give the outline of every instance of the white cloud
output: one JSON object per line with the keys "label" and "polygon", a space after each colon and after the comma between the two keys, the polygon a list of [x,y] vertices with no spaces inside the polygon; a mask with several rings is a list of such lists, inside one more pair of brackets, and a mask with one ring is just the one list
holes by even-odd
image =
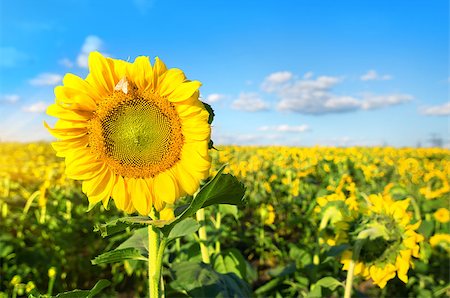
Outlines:
{"label": "white cloud", "polygon": [[385,80],[391,80],[392,78],[392,76],[387,74],[383,75],[379,75],[375,70],[370,70],[365,74],[363,75],[359,78],[363,81],[380,80],[384,81]]}
{"label": "white cloud", "polygon": [[217,102],[224,99],[225,97],[226,99],[226,96],[222,94],[214,93],[213,94],[209,94],[206,98],[205,101],[209,103],[212,103]]}
{"label": "white cloud", "polygon": [[305,132],[311,129],[309,127],[308,125],[291,126],[286,124],[281,124],[283,125],[271,126],[262,126],[258,129],[261,131],[266,131],[285,132],[290,132],[294,133]]}
{"label": "white cloud", "polygon": [[77,59],[77,64],[79,67],[86,68],[88,67],[88,57],[90,52],[99,50],[102,48],[103,42],[100,38],[94,35],[89,35],[91,36],[87,36],[82,46],[81,51],[78,56]]}
{"label": "white cloud", "polygon": [[406,94],[389,94],[387,95],[367,95],[363,97],[363,101],[361,103],[361,108],[367,110],[375,109],[405,103],[411,101],[413,98],[413,96]]}
{"label": "white cloud", "polygon": [[5,95],[0,95],[0,103],[4,103],[13,104],[19,101],[20,97],[19,95],[15,94],[3,94]]}
{"label": "white cloud", "polygon": [[305,73],[303,77],[304,79],[308,79],[312,78],[314,74],[312,74],[314,73],[310,71],[306,73]]}
{"label": "white cloud", "polygon": [[[307,114],[321,114],[353,111],[358,110],[368,110],[395,105],[407,102],[411,100],[413,96],[406,94],[368,95],[363,96],[362,98],[346,95],[339,95],[334,93],[331,89],[343,81],[341,77],[326,76],[312,77],[312,73],[307,73],[300,79],[285,81],[281,83],[272,83],[269,88],[263,88],[263,90],[269,93],[274,93],[279,99],[277,107],[280,110],[290,111]],[[264,81],[267,82],[271,75]]]}
{"label": "white cloud", "polygon": [[41,113],[45,112],[48,106],[48,104],[44,102],[40,101],[23,107],[22,109],[24,112],[33,113]]}
{"label": "white cloud", "polygon": [[62,79],[62,76],[58,74],[50,73],[41,73],[36,77],[32,79],[29,80],[29,83],[34,86],[52,86],[56,85],[60,83]]}
{"label": "white cloud", "polygon": [[448,102],[441,105],[437,105],[433,106],[425,107],[421,109],[421,113],[425,115],[434,116],[449,116],[450,114],[450,102]]}
{"label": "white cloud", "polygon": [[271,92],[275,90],[279,86],[287,82],[292,79],[293,75],[291,72],[285,71],[279,71],[281,72],[277,72],[273,73],[266,77],[264,81],[261,86],[262,89],[267,92]]}
{"label": "white cloud", "polygon": [[7,68],[11,68],[16,66],[27,60],[29,58],[28,55],[20,51],[13,47],[0,47],[0,67]]}
{"label": "white cloud", "polygon": [[270,107],[269,106],[265,101],[263,101],[257,93],[246,93],[242,92],[239,96],[232,104],[233,109],[241,110],[249,112],[254,112],[259,111],[266,110]]}
{"label": "white cloud", "polygon": [[71,60],[67,58],[64,58],[60,60],[59,59],[58,63],[63,66],[68,68],[72,68],[74,65],[74,64]]}

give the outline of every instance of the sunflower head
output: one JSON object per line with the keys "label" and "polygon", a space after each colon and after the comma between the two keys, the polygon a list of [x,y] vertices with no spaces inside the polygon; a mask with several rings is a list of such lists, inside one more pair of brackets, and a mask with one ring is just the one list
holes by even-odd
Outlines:
{"label": "sunflower head", "polygon": [[[368,204],[365,208],[361,208],[359,216],[355,217],[348,217],[336,225],[339,229],[338,234],[338,244],[348,243],[353,249],[357,244],[361,246],[355,270],[356,275],[360,274],[366,279],[372,279],[375,284],[382,288],[386,285],[388,281],[397,275],[405,284],[408,280],[407,272],[412,263],[412,257],[419,258],[419,243],[423,241],[424,237],[414,231],[418,229],[420,222],[411,225],[412,217],[407,211],[409,204],[409,200],[393,201],[390,196],[374,195],[368,196]],[[341,261],[344,265],[343,269],[348,270],[351,260],[353,256],[354,250],[348,250],[342,256]]]}
{"label": "sunflower head", "polygon": [[69,178],[83,181],[83,191],[87,196],[91,207],[101,201],[106,207],[110,198],[113,198],[117,207],[129,213],[137,211],[142,215],[149,215],[153,208],[158,212],[162,211],[180,197],[187,194],[193,194],[199,186],[201,180],[208,177],[211,161],[208,151],[210,139],[210,114],[199,98],[200,81],[188,81],[180,69],[168,69],[160,59],[156,58],[153,66],[148,57],[138,57],[133,63],[107,58],[94,51],[89,57],[89,74],[85,80],[69,73],[64,77],[63,85],[55,88],[56,102],[48,108],[47,113],[59,119],[53,128],[46,125],[51,134],[59,140],[52,144],[58,156],[65,157],[66,173]]}
{"label": "sunflower head", "polygon": [[441,223],[446,223],[450,221],[450,211],[446,208],[439,208],[433,215],[436,220]]}

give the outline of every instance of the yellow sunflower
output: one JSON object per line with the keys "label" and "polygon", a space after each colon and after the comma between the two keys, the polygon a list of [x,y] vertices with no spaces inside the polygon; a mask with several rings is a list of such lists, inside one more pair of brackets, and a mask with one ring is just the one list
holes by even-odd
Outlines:
{"label": "yellow sunflower", "polygon": [[[412,264],[412,257],[419,258],[419,243],[423,241],[424,237],[416,232],[421,222],[411,224],[412,218],[411,214],[406,211],[409,205],[409,200],[395,201],[388,196],[376,195],[370,195],[368,198],[368,204],[366,210],[362,209],[359,218],[346,218],[346,222],[342,222],[336,226],[340,228],[337,244],[342,244],[346,243],[354,246],[357,241],[364,240],[358,259],[355,265],[354,274],[363,276],[366,280],[370,279],[381,288],[385,287],[388,281],[396,276],[406,284],[408,280],[407,272]],[[343,263],[343,270],[349,269],[353,254],[352,249],[344,252],[341,258],[341,263]]]}
{"label": "yellow sunflower", "polygon": [[446,223],[450,221],[450,211],[446,208],[439,208],[433,215],[436,220],[441,223]]}
{"label": "yellow sunflower", "polygon": [[59,119],[53,129],[45,123],[50,133],[59,140],[52,144],[58,156],[65,157],[66,173],[69,178],[83,181],[82,190],[88,197],[90,209],[100,201],[106,207],[111,196],[118,208],[128,213],[136,211],[142,215],[149,215],[153,207],[158,211],[163,210],[167,204],[173,204],[177,198],[187,194],[193,194],[198,188],[201,180],[208,177],[211,161],[208,150],[210,137],[209,113],[199,99],[200,82],[187,80],[183,72],[177,68],[168,69],[160,59],[156,58],[153,67],[147,57],[139,57],[132,63],[104,57],[96,51],[89,55],[89,75],[84,79],[68,73],[64,78],[63,85],[55,88],[56,102],[48,108],[47,113]]}

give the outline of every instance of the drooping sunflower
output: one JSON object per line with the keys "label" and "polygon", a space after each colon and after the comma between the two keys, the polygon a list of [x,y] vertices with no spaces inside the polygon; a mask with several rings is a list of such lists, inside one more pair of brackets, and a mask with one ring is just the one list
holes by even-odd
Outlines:
{"label": "drooping sunflower", "polygon": [[[389,196],[375,195],[370,195],[367,199],[369,203],[367,207],[360,210],[360,215],[356,218],[348,217],[336,226],[340,229],[338,232],[338,244],[349,244],[353,249],[358,241],[363,241],[359,256],[356,262],[354,272],[355,275],[362,275],[366,280],[370,279],[381,288],[385,287],[388,281],[397,275],[399,279],[407,284],[408,278],[407,272],[413,264],[413,257],[419,258],[419,243],[423,241],[424,237],[416,232],[420,225],[420,221],[412,224],[412,215],[406,211],[409,205],[409,200],[395,201]],[[341,257],[341,263],[343,263],[343,270],[348,270],[353,256],[354,250],[346,250]]]}
{"label": "drooping sunflower", "polygon": [[[87,195],[90,209],[100,201],[106,207],[111,196],[118,208],[128,213],[137,212],[142,215],[149,215],[153,207],[158,211],[163,211],[166,205],[172,205],[178,197],[194,193],[198,188],[201,180],[208,177],[211,161],[208,150],[210,138],[209,112],[199,99],[200,82],[187,80],[183,72],[177,68],[168,69],[160,59],[156,58],[153,67],[148,57],[137,57],[133,63],[103,57],[99,52],[92,52],[89,57],[89,75],[84,79],[68,73],[63,80],[63,85],[55,88],[56,102],[48,108],[47,113],[59,119],[53,128],[45,125],[52,135],[59,140],[52,144],[58,156],[65,157],[66,173],[69,178],[82,180],[82,191]],[[161,214],[174,214],[166,211]]]}

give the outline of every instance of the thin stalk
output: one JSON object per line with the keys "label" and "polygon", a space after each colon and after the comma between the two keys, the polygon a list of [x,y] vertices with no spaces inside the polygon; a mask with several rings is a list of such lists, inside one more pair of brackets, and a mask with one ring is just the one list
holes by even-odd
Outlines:
{"label": "thin stalk", "polygon": [[414,197],[410,197],[411,200],[410,201],[413,207],[414,211],[415,219],[417,220],[421,220],[421,215],[420,208],[415,198]]}
{"label": "thin stalk", "polygon": [[[217,211],[216,217],[216,221],[215,225],[216,231],[219,231],[221,224],[221,215],[220,211]],[[221,250],[221,246],[220,240],[216,240],[215,243],[215,250],[216,254],[219,254]],[[218,237],[215,238],[218,239]]]}
{"label": "thin stalk", "polygon": [[161,288],[160,286],[159,293],[160,297],[164,297],[164,283],[162,273],[162,264],[164,252],[167,242],[166,238],[163,236],[160,241],[160,245],[159,246],[157,259],[156,266],[155,278],[156,282],[160,284]]}
{"label": "thin stalk", "polygon": [[207,264],[211,263],[210,262],[210,258],[208,248],[206,245],[207,237],[207,235],[205,223],[205,212],[203,208],[199,210],[198,210],[196,214],[197,221],[199,222],[201,226],[198,231],[200,250],[201,248],[202,261]]}
{"label": "thin stalk", "polygon": [[160,298],[161,295],[159,286],[160,284],[161,261],[158,262],[159,256],[158,256],[160,248],[161,248],[160,243],[160,235],[158,229],[149,224],[148,229],[148,247],[149,251],[148,258],[148,268],[149,290],[149,298]]}
{"label": "thin stalk", "polygon": [[355,244],[353,251],[352,258],[350,262],[346,280],[344,298],[351,298],[353,284],[354,276],[354,271],[356,263],[358,262],[360,251],[362,247],[362,242],[358,241]]}

